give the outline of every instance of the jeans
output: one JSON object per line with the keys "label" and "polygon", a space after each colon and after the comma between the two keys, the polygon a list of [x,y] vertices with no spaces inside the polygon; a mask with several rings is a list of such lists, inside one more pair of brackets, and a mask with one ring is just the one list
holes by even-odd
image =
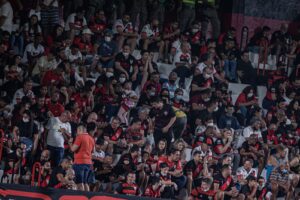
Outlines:
{"label": "jeans", "polygon": [[64,148],[59,147],[55,147],[48,145],[47,144],[47,149],[49,150],[51,155],[51,159],[53,162],[54,167],[58,166],[62,160],[64,155]]}
{"label": "jeans", "polygon": [[179,177],[173,177],[172,175],[172,181],[176,183],[178,187],[178,190],[180,190],[185,187],[187,180],[186,176],[183,175]]}
{"label": "jeans", "polygon": [[173,127],[174,139],[176,140],[180,138],[181,138],[182,135],[187,123],[187,117],[180,117],[182,118],[177,118],[175,122]]}
{"label": "jeans", "polygon": [[90,175],[91,176],[92,176],[91,165],[89,164],[75,164],[74,163],[73,168],[75,172],[76,178],[76,184],[85,183],[83,184],[90,182],[88,181],[92,181],[88,179]]}
{"label": "jeans", "polygon": [[224,63],[224,68],[227,79],[228,77],[231,80],[236,81],[237,79],[236,70],[237,64],[235,60],[225,60]]}
{"label": "jeans", "polygon": [[18,35],[12,34],[10,43],[14,50],[17,55],[23,56],[24,48],[24,39],[22,35]]}

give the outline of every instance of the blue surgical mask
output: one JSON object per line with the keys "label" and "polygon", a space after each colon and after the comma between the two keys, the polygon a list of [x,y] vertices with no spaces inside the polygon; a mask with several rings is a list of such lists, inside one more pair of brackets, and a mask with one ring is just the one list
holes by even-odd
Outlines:
{"label": "blue surgical mask", "polygon": [[183,99],[183,96],[181,95],[177,95],[175,96],[176,100],[178,100],[179,101]]}
{"label": "blue surgical mask", "polygon": [[288,170],[287,169],[283,169],[282,172],[283,174],[287,174],[288,172]]}

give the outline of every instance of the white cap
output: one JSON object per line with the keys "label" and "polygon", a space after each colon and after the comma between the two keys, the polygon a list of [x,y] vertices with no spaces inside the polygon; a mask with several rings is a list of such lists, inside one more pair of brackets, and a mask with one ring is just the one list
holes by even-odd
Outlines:
{"label": "white cap", "polygon": [[89,34],[93,35],[93,32],[88,28],[87,28],[83,30],[82,33],[83,34]]}

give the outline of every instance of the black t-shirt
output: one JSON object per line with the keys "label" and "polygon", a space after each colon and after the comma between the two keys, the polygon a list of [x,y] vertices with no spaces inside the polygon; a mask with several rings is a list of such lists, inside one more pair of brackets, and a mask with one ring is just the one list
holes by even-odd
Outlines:
{"label": "black t-shirt", "polygon": [[60,183],[57,178],[58,173],[59,174],[63,174],[61,175],[65,176],[66,172],[61,166],[59,166],[55,168],[54,169],[51,174],[49,182],[49,186],[48,184],[49,187],[53,187]]}
{"label": "black t-shirt", "polygon": [[143,92],[140,97],[137,105],[139,107],[146,105],[147,106],[151,106],[151,102],[150,99],[145,92]]}
{"label": "black t-shirt", "polygon": [[126,59],[122,52],[116,55],[115,62],[119,62],[121,66],[122,67],[126,70],[129,75],[131,75],[133,73],[135,65],[136,66],[137,66],[137,62],[135,58],[131,55],[129,55]]}
{"label": "black t-shirt", "polygon": [[[199,75],[197,75],[193,77],[192,84],[194,84],[198,86],[199,87],[203,87],[211,85],[213,82],[212,78],[205,79],[203,75],[201,74]],[[201,91],[192,91],[191,89],[190,95],[192,96],[196,95],[201,94]]]}
{"label": "black t-shirt", "polygon": [[232,178],[233,177],[230,177],[224,178],[221,173],[219,173],[214,176],[214,183],[219,184],[219,189],[223,191],[230,191],[233,186],[234,188],[234,182]]}
{"label": "black t-shirt", "polygon": [[161,130],[163,128],[170,122],[171,118],[175,117],[176,116],[174,111],[172,107],[173,106],[167,105],[169,104],[164,104],[161,110],[153,109],[150,112],[150,116],[151,118],[155,117],[155,129],[157,130]]}
{"label": "black t-shirt", "polygon": [[184,167],[184,173],[186,176],[188,172],[192,172],[194,180],[196,178],[199,178],[199,176],[201,173],[203,169],[203,165],[200,163],[196,164],[194,160],[190,160],[189,163],[188,161]]}
{"label": "black t-shirt", "polygon": [[237,69],[238,71],[242,71],[244,74],[244,76],[242,78],[244,82],[247,81],[248,78],[256,75],[256,72],[252,65],[250,61],[246,62],[241,59],[240,59],[238,60],[237,61]]}
{"label": "black t-shirt", "polygon": [[[135,172],[137,169],[136,165],[137,163],[132,157],[130,153],[129,153],[122,155],[118,163],[114,169],[113,172],[118,175],[124,175],[129,172]],[[124,164],[124,160],[128,160],[129,162],[128,164]]]}
{"label": "black t-shirt", "polygon": [[17,126],[19,129],[19,136],[22,137],[32,138],[34,134],[37,134],[38,133],[38,129],[36,124],[32,122],[30,122],[26,123],[22,121],[18,123]]}

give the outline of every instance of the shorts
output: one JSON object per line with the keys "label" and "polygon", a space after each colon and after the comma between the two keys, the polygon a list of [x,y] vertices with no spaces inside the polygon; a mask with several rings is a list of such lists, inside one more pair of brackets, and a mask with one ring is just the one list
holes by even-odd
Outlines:
{"label": "shorts", "polygon": [[74,163],[73,168],[75,172],[76,180],[76,184],[84,183],[84,184],[88,183],[88,179],[91,173],[92,173],[91,166],[90,164],[75,164]]}

